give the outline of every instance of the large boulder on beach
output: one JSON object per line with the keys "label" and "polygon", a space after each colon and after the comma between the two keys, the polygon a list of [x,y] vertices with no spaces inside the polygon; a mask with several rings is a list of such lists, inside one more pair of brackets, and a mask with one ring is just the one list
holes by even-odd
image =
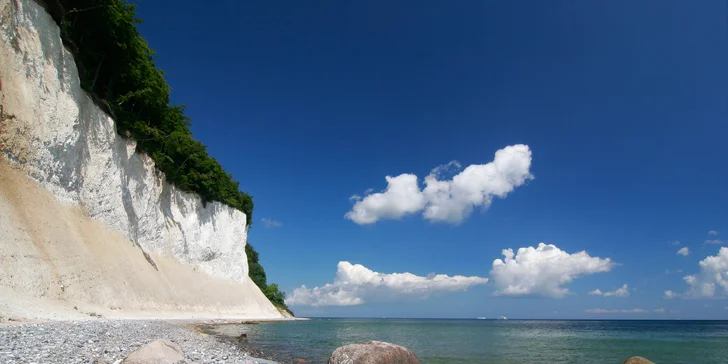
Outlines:
{"label": "large boulder on beach", "polygon": [[126,364],[169,364],[184,362],[184,355],[180,347],[171,341],[164,339],[158,339],[145,345],[128,355],[126,359],[121,363]]}
{"label": "large boulder on beach", "polygon": [[655,364],[655,363],[643,357],[639,356],[633,356],[626,360],[623,364]]}
{"label": "large boulder on beach", "polygon": [[335,350],[331,355],[328,364],[420,364],[419,360],[412,351],[404,347],[386,342],[376,341],[369,341],[362,344],[353,344],[340,347]]}

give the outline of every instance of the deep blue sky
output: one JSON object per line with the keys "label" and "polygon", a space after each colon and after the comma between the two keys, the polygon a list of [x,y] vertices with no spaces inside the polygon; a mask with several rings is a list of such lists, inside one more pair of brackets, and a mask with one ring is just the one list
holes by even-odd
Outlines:
{"label": "deep blue sky", "polygon": [[[173,88],[173,102],[187,105],[194,134],[255,199],[255,217],[248,239],[260,253],[269,278],[288,292],[304,284],[309,288],[333,282],[338,261],[350,261],[384,273],[407,272],[422,276],[432,273],[487,277],[502,249],[552,244],[571,254],[584,250],[592,257],[610,258],[618,264],[607,272],[584,275],[562,286],[574,294],[561,298],[495,296],[492,284],[473,286],[466,292],[442,294],[427,298],[404,296],[374,297],[357,306],[292,307],[300,315],[446,317],[500,316],[539,318],[659,318],[728,318],[727,292],[717,289],[714,299],[663,299],[665,289],[683,293],[689,289],[682,276],[700,273],[699,262],[728,244],[728,9],[725,1],[436,1],[312,2],[290,1],[218,1],[210,2],[138,0],[141,33],[155,50],[157,63]],[[531,180],[458,225],[426,221],[419,213],[362,226],[343,217],[352,207],[351,195],[387,188],[384,177],[413,172],[422,179],[433,168],[456,159],[464,166],[492,162],[495,151],[513,144],[527,144],[532,152]],[[603,297],[586,294],[593,289],[612,290],[628,283],[630,297]],[[585,309],[613,310],[644,309],[647,313],[588,314]],[[260,218],[276,220],[283,226],[266,228]],[[686,257],[675,252],[686,245],[691,253]],[[723,244],[704,244],[704,240],[722,240]],[[651,312],[665,307],[664,315]]]}

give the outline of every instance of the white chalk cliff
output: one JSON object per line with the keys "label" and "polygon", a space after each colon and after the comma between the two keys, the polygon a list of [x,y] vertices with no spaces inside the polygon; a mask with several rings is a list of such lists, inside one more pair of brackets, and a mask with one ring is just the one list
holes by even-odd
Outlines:
{"label": "white chalk cliff", "polygon": [[58,26],[44,8],[32,0],[0,0],[0,150],[5,165],[0,170],[0,295],[15,294],[92,305],[113,310],[155,310],[180,313],[197,312],[211,315],[278,318],[282,316],[249,278],[244,248],[247,236],[245,213],[216,202],[202,204],[200,199],[167,183],[150,158],[136,151],[136,143],[116,135],[114,120],[104,113],[81,88],[73,55],[63,47]]}

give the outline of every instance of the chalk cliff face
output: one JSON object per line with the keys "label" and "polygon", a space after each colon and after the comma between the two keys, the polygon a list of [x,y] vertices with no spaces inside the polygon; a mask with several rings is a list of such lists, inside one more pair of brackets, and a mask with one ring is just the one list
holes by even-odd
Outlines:
{"label": "chalk cliff face", "polygon": [[[244,248],[247,234],[245,213],[216,202],[204,204],[196,196],[181,191],[166,182],[164,175],[155,169],[153,161],[145,155],[136,151],[136,143],[116,135],[114,121],[99,108],[81,88],[73,56],[63,47],[58,26],[44,9],[33,0],[0,0],[0,103],[2,107],[2,120],[0,124],[0,152],[66,205],[79,206],[87,217],[121,234],[142,251],[152,255],[171,258],[178,263],[191,265],[213,278],[241,283],[250,289],[250,295],[264,297],[254,284],[251,288]],[[263,316],[275,316],[279,313],[266,301],[260,308]]]}

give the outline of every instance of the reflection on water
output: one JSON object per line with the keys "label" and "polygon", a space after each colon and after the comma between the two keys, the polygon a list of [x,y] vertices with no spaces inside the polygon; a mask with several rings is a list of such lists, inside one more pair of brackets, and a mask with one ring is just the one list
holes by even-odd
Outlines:
{"label": "reflection on water", "polygon": [[553,321],[439,320],[383,319],[316,319],[309,321],[279,322],[261,323],[257,325],[227,325],[216,330],[234,336],[247,333],[250,344],[269,352],[274,352],[288,359],[302,358],[311,363],[326,363],[331,352],[339,346],[371,340],[381,340],[405,346],[414,351],[424,364],[451,363],[620,363],[630,356],[641,355],[659,363],[686,363],[697,364],[728,363],[728,321]]}

